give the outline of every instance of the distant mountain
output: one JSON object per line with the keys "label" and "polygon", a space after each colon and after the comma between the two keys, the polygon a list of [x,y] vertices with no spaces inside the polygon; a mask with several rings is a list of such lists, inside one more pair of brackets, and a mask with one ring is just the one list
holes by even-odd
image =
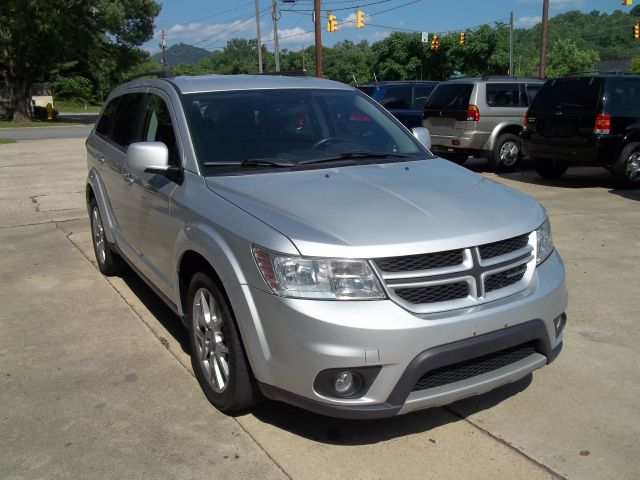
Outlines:
{"label": "distant mountain", "polygon": [[[170,64],[174,66],[182,64],[194,64],[209,55],[210,52],[204,49],[182,43],[175,44],[167,48],[167,57]],[[157,53],[151,57],[159,63],[161,60],[161,53]]]}

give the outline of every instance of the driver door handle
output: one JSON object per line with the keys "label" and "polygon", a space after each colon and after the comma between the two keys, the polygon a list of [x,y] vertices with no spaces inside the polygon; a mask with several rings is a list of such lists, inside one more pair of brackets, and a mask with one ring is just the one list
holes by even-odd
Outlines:
{"label": "driver door handle", "polygon": [[125,182],[130,185],[134,183],[134,177],[129,173],[122,173],[121,175]]}

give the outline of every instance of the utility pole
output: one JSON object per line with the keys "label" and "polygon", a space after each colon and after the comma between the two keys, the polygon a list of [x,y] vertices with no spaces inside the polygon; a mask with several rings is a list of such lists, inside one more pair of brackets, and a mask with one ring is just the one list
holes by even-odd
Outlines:
{"label": "utility pole", "polygon": [[513,62],[513,29],[514,25],[513,16],[513,12],[510,12],[510,34],[509,45],[510,49],[509,50],[509,75],[513,77],[516,75],[514,75]]}
{"label": "utility pole", "polygon": [[542,80],[546,77],[545,70],[546,72],[547,54],[547,42],[548,24],[548,20],[549,0],[543,0],[542,28],[541,51],[540,55],[539,76]]}
{"label": "utility pole", "polygon": [[258,60],[258,69],[259,73],[263,73],[262,58],[261,45],[262,47],[261,40],[260,24],[259,5],[259,0],[255,0],[256,27],[257,31],[257,38]]}
{"label": "utility pole", "polygon": [[166,75],[170,72],[170,67],[169,67],[167,58],[166,53],[167,47],[166,49],[165,34],[163,29],[161,32],[161,41],[159,45],[159,48],[160,46],[162,52],[161,57],[161,62],[163,66],[163,70]]}
{"label": "utility pole", "polygon": [[323,65],[322,50],[321,31],[321,27],[320,6],[321,0],[314,0],[314,14],[315,36],[316,65],[316,76],[321,78],[323,75]]}
{"label": "utility pole", "polygon": [[276,0],[272,0],[272,15],[274,34],[275,63],[275,71],[278,72],[280,71],[279,56],[278,30],[278,13],[277,9]]}
{"label": "utility pole", "polygon": [[305,56],[304,45],[301,46],[302,65],[302,69],[304,72],[305,68]]}

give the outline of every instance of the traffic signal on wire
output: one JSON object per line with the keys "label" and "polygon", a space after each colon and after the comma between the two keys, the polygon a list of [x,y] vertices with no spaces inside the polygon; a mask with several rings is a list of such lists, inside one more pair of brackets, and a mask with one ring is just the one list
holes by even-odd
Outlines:
{"label": "traffic signal on wire", "polygon": [[356,15],[357,13],[356,22],[356,27],[359,28],[363,28],[364,26],[364,19],[365,15],[363,11],[359,8],[357,8]]}
{"label": "traffic signal on wire", "polygon": [[438,35],[434,35],[431,42],[431,50],[435,50],[439,49],[440,44],[439,37]]}
{"label": "traffic signal on wire", "polygon": [[633,34],[634,38],[639,39],[640,39],[640,25],[636,20],[636,22],[633,28]]}
{"label": "traffic signal on wire", "polygon": [[459,39],[459,41],[460,45],[464,45],[465,41],[465,32],[460,32]]}
{"label": "traffic signal on wire", "polygon": [[337,31],[337,21],[336,17],[331,10],[328,12],[328,16],[327,31],[329,32],[333,32]]}

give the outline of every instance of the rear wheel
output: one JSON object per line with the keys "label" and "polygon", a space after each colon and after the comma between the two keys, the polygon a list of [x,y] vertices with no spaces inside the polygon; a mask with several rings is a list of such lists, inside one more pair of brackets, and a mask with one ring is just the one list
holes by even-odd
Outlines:
{"label": "rear wheel", "polygon": [[188,291],[189,333],[192,366],[195,376],[207,398],[220,411],[230,413],[245,409],[255,404],[259,396],[242,344],[233,316],[224,296],[215,282],[206,274],[199,272],[192,277]]}
{"label": "rear wheel", "polygon": [[94,197],[90,203],[90,207],[92,242],[96,259],[100,272],[105,275],[110,276],[114,275],[120,272],[124,269],[124,263],[117,253],[113,252],[111,247],[107,239],[98,205]]}
{"label": "rear wheel", "polygon": [[496,142],[493,152],[489,159],[489,164],[494,171],[501,172],[511,172],[520,168],[522,161],[521,143],[520,139],[516,134],[506,133],[499,136]]}
{"label": "rear wheel", "polygon": [[622,185],[629,188],[640,188],[640,143],[634,142],[625,146],[613,167],[613,173],[616,178],[621,181]]}
{"label": "rear wheel", "polygon": [[568,167],[567,163],[562,160],[554,159],[534,159],[535,169],[538,174],[543,178],[552,179],[558,178],[563,175],[566,171]]}

